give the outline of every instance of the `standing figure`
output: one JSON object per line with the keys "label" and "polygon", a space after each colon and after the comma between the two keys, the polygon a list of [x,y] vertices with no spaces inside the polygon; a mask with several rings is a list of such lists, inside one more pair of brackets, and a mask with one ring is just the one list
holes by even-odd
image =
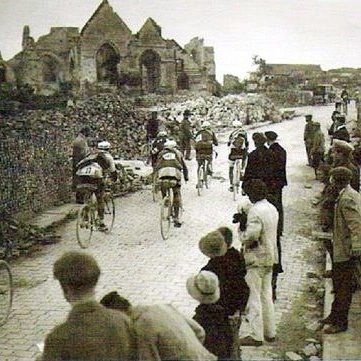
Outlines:
{"label": "standing figure", "polygon": [[308,163],[309,166],[312,166],[311,149],[312,149],[313,129],[314,124],[312,120],[312,114],[306,114],[305,117],[306,122],[304,130],[304,140],[306,151]]}
{"label": "standing figure", "polygon": [[191,160],[190,156],[191,150],[191,141],[193,138],[193,136],[191,128],[191,124],[189,118],[191,114],[191,112],[187,109],[186,109],[183,114],[183,119],[180,124],[180,150],[182,154],[185,158],[187,160]]}
{"label": "standing figure", "polygon": [[321,126],[319,122],[315,122],[313,125],[314,128],[311,152],[312,166],[314,168],[316,179],[317,177],[317,171],[322,161],[323,163],[324,161],[325,147],[325,138],[323,133],[321,129]]}
{"label": "standing figure", "polygon": [[320,323],[329,325],[324,329],[324,333],[333,334],[346,331],[348,327],[348,314],[352,299],[352,295],[356,287],[355,267],[360,267],[361,259],[361,195],[350,186],[350,181],[352,177],[352,173],[348,168],[342,167],[337,167],[330,171],[331,181],[338,193],[335,208],[333,234],[333,245],[332,277],[334,293],[334,299],[332,304],[330,314]]}
{"label": "standing figure", "polygon": [[229,137],[228,144],[227,144],[230,149],[229,156],[228,155],[229,163],[229,176],[230,186],[229,190],[233,193],[233,176],[234,164],[236,159],[242,159],[242,166],[241,164],[242,172],[245,167],[247,158],[248,150],[249,145],[246,131],[243,129],[242,124],[239,120],[234,120],[232,126],[237,129],[232,131]]}
{"label": "standing figure", "polygon": [[336,122],[335,127],[333,132],[331,144],[332,144],[334,139],[345,140],[343,141],[350,142],[350,135],[346,127],[346,119],[345,115],[341,114],[340,115],[336,115]]}
{"label": "standing figure", "polygon": [[84,200],[84,193],[77,191],[77,179],[76,174],[77,168],[77,164],[86,157],[89,153],[89,148],[87,139],[90,135],[91,131],[89,127],[85,125],[80,131],[73,144],[72,161],[72,169],[73,179],[72,188],[76,193],[76,203],[82,204]]}
{"label": "standing figure", "polygon": [[158,133],[159,127],[159,121],[157,117],[158,114],[157,111],[152,111],[151,113],[151,117],[148,121],[146,125],[146,141],[149,142],[150,142],[155,139]]}
{"label": "standing figure", "polygon": [[253,205],[248,212],[246,228],[241,234],[240,240],[243,246],[247,273],[245,278],[250,290],[248,305],[248,318],[250,329],[250,334],[240,340],[240,344],[244,346],[261,346],[264,340],[272,343],[275,339],[276,332],[275,323],[274,306],[272,298],[272,276],[274,265],[278,263],[277,240],[277,235],[278,213],[276,208],[266,200],[267,192],[267,187],[265,183],[260,180],[255,179],[248,181],[245,185],[245,191]]}

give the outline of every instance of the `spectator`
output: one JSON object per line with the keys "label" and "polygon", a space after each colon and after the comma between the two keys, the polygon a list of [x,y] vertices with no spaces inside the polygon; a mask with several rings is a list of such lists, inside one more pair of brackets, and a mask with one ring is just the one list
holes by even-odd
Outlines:
{"label": "spectator", "polygon": [[202,344],[205,338],[205,333],[202,327],[198,323],[191,319],[186,318],[171,305],[146,305],[132,306],[129,301],[122,297],[116,292],[112,292],[103,297],[101,302],[104,306],[127,313],[132,320],[137,334],[138,350],[138,359],[142,361],[183,360],[216,360],[216,357],[206,350]]}
{"label": "spectator", "polygon": [[347,167],[337,167],[330,171],[331,181],[338,193],[338,197],[336,201],[334,217],[333,240],[333,250],[332,277],[334,288],[334,299],[332,304],[330,313],[321,323],[329,326],[323,330],[328,334],[333,334],[346,331],[348,327],[348,314],[352,299],[352,294],[356,287],[356,281],[354,271],[355,267],[360,267],[361,259],[361,195],[350,186],[350,182],[352,177],[352,173]]}
{"label": "spectator", "polygon": [[322,134],[321,126],[319,122],[314,122],[313,125],[314,129],[312,139],[312,146],[310,151],[311,155],[311,160],[312,160],[311,164],[314,169],[316,177],[317,179],[317,172],[320,166],[321,162],[324,162],[325,146],[325,138],[323,132]]}
{"label": "spectator", "polygon": [[337,118],[337,122],[335,125],[334,131],[333,132],[331,144],[332,144],[335,139],[343,140],[347,142],[350,142],[350,136],[348,131],[346,127],[346,119],[345,115],[341,114],[336,116]]}
{"label": "spectator", "polygon": [[191,129],[191,124],[189,120],[189,115],[190,117],[191,113],[188,109],[186,109],[183,114],[183,119],[180,124],[180,147],[182,155],[184,156],[186,160],[191,160],[190,156],[191,150],[191,139],[193,139],[193,135]]}
{"label": "spectator", "polygon": [[148,121],[146,127],[146,141],[149,142],[155,139],[158,133],[159,127],[159,121],[157,117],[158,114],[157,111],[152,111],[151,113],[151,117]]}
{"label": "spectator", "polygon": [[275,329],[274,306],[272,298],[272,276],[273,266],[278,263],[277,242],[277,233],[278,213],[276,208],[266,200],[267,190],[266,184],[260,180],[249,180],[245,186],[245,191],[253,205],[250,209],[248,215],[246,229],[242,233],[240,238],[244,248],[244,256],[247,270],[246,281],[250,289],[247,315],[250,327],[250,334],[240,340],[240,344],[244,346],[261,346],[264,340],[272,343],[275,339]]}
{"label": "spectator", "polygon": [[206,334],[204,345],[208,350],[218,357],[218,360],[230,359],[233,340],[232,335],[232,331],[228,320],[228,316],[225,309],[217,302],[220,297],[220,292],[219,283],[217,275],[209,271],[201,271],[197,274],[192,276],[187,279],[187,289],[189,294],[196,300],[200,302],[195,311],[194,320],[198,322],[204,329]]}
{"label": "spectator", "polygon": [[95,289],[100,273],[100,268],[93,257],[84,253],[72,251],[66,253],[55,262],[53,269],[54,276],[59,282],[63,291],[65,299],[71,304],[71,310],[66,321],[52,330],[46,337],[42,361],[65,360],[69,361],[78,360],[88,361],[117,360],[134,360],[136,355],[135,342],[135,333],[128,317],[122,314],[106,309],[95,300]]}
{"label": "spectator", "polygon": [[304,140],[306,151],[308,163],[309,166],[312,166],[312,161],[311,152],[313,141],[314,124],[312,120],[312,114],[306,114],[305,117],[306,122],[304,130]]}
{"label": "spectator", "polygon": [[77,179],[76,174],[77,168],[77,164],[86,157],[89,153],[89,148],[87,140],[91,132],[90,127],[86,126],[81,129],[73,143],[72,160],[72,169],[73,179],[72,188],[75,193],[76,191],[76,203],[83,204],[84,199],[84,193],[77,191]]}
{"label": "spectator", "polygon": [[248,300],[249,292],[249,288],[245,281],[246,269],[243,255],[232,246],[233,236],[231,229],[227,227],[221,227],[216,230],[219,232],[212,232],[200,239],[199,246],[201,252],[211,259],[201,270],[211,271],[218,276],[220,288],[220,298],[217,303],[224,307],[227,315],[234,315],[237,311],[240,313],[244,312]]}

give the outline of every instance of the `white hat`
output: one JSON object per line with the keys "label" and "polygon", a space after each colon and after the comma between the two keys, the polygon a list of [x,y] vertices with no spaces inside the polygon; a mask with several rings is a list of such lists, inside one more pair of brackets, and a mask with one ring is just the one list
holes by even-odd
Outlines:
{"label": "white hat", "polygon": [[99,142],[97,145],[97,148],[100,150],[109,150],[111,146],[109,142],[107,141],[101,141],[103,142]]}
{"label": "white hat", "polygon": [[252,206],[252,202],[250,200],[248,196],[242,196],[239,202],[237,209],[239,213],[244,212],[247,214]]}
{"label": "white hat", "polygon": [[242,126],[242,124],[239,120],[235,120],[232,122],[232,126],[234,127],[238,127]]}
{"label": "white hat", "polygon": [[199,273],[188,278],[186,284],[187,290],[190,295],[195,299],[201,303],[206,304],[210,304],[214,303],[218,301],[220,297],[220,293],[219,282],[217,275],[212,272],[208,271],[200,271]]}
{"label": "white hat", "polygon": [[210,123],[208,121],[204,121],[201,126],[203,128],[210,127]]}

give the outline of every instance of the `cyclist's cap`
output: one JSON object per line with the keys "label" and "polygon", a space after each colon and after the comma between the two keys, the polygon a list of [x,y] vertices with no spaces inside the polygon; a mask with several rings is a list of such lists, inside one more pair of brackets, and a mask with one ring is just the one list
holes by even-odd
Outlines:
{"label": "cyclist's cap", "polygon": [[278,135],[276,132],[272,131],[267,131],[264,133],[267,139],[273,141],[277,139]]}
{"label": "cyclist's cap", "polygon": [[232,126],[234,127],[238,127],[242,126],[242,124],[239,120],[235,120],[232,122]]}
{"label": "cyclist's cap", "polygon": [[203,128],[210,127],[211,123],[210,125],[210,122],[206,121],[204,121],[201,126]]}
{"label": "cyclist's cap", "polygon": [[53,271],[54,278],[60,282],[62,286],[66,285],[74,289],[84,289],[84,290],[95,287],[100,275],[100,269],[95,259],[90,255],[82,252],[74,251],[65,252],[54,264]]}
{"label": "cyclist's cap", "polygon": [[340,152],[346,155],[349,155],[354,149],[354,147],[349,143],[343,140],[337,139],[335,139],[333,140],[332,149],[335,150],[337,149]]}
{"label": "cyclist's cap", "polygon": [[176,141],[172,140],[167,140],[164,145],[164,148],[169,148],[171,149],[176,147],[177,145]]}
{"label": "cyclist's cap", "polygon": [[205,255],[210,258],[221,256],[223,256],[227,251],[227,246],[224,239],[223,235],[218,231],[212,231],[200,239],[199,244],[199,248],[201,252]]}
{"label": "cyclist's cap", "polygon": [[163,130],[164,131],[161,131],[157,134],[160,136],[166,136],[167,134],[167,132]]}
{"label": "cyclist's cap", "polygon": [[103,142],[99,142],[97,145],[97,148],[101,150],[106,150],[110,149],[111,146],[109,142],[107,141],[101,141]]}

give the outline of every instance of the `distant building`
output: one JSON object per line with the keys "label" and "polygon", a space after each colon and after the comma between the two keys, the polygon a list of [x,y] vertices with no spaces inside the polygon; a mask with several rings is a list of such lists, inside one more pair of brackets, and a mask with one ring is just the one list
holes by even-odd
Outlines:
{"label": "distant building", "polygon": [[160,26],[152,19],[148,18],[137,34],[133,34],[124,22],[113,10],[107,0],[103,0],[97,9],[80,31],[75,27],[52,27],[49,34],[41,36],[36,43],[31,36],[29,27],[25,26],[23,32],[22,46],[23,50],[7,62],[0,61],[0,82],[6,82],[31,85],[38,94],[50,94],[60,89],[63,83],[71,84],[75,91],[81,91],[89,87],[103,86],[108,87],[119,87],[130,91],[135,90],[145,92],[174,93],[184,89],[212,92],[216,84],[215,75],[214,49],[204,45],[203,39],[193,38],[183,49],[175,40],[163,39]]}

